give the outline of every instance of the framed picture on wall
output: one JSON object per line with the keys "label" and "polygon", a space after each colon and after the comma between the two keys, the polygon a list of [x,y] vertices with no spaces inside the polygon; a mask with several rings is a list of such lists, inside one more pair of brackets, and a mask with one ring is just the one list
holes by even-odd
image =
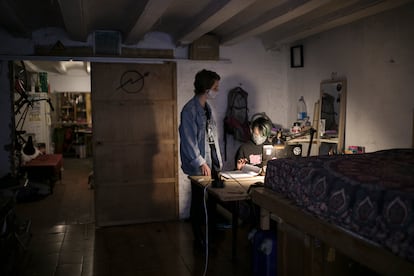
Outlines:
{"label": "framed picture on wall", "polygon": [[291,59],[291,67],[294,68],[298,67],[302,67],[304,66],[303,57],[303,45],[299,45],[291,47],[290,51]]}

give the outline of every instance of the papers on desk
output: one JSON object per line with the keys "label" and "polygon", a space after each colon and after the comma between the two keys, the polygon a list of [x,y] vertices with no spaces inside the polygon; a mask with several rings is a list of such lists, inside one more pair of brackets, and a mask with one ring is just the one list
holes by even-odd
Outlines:
{"label": "papers on desk", "polygon": [[254,177],[259,175],[261,171],[261,168],[251,165],[247,164],[243,166],[242,170],[228,171],[223,171],[219,174],[224,178],[231,179],[237,179]]}
{"label": "papers on desk", "polygon": [[221,172],[221,176],[228,179],[232,179],[247,178],[257,176],[257,174],[247,173],[238,170],[236,171],[223,171]]}

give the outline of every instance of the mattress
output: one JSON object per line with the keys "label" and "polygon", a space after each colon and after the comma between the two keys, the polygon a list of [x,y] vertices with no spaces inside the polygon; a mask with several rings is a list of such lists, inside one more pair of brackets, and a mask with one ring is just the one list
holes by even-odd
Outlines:
{"label": "mattress", "polygon": [[354,234],[376,243],[388,249],[392,252],[414,263],[414,149],[391,149],[370,153],[349,155],[315,156],[297,159],[288,158],[271,160],[268,164],[265,179],[265,187],[281,194],[303,210],[349,231]]}

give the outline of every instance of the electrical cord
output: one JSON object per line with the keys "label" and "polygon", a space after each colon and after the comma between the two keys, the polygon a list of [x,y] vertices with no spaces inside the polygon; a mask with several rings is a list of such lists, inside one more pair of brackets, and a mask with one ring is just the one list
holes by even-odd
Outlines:
{"label": "electrical cord", "polygon": [[[263,187],[263,183],[261,182],[256,182],[250,185],[249,186],[247,189],[239,182],[237,178],[233,177],[230,173],[230,178],[236,182],[249,196],[252,188]],[[253,203],[249,201],[250,209],[252,212],[253,217],[255,218],[259,215],[256,212],[256,210]]]}
{"label": "electrical cord", "polygon": [[[206,198],[207,198],[207,190],[214,180],[210,180],[210,182],[204,187],[203,192],[203,203],[205,215],[205,223],[206,227],[205,234],[205,260],[203,276],[205,276],[207,272],[208,268],[209,250],[209,233],[208,228],[209,230],[208,223],[208,214]],[[262,186],[255,183],[256,184],[251,184],[247,190],[235,177],[231,176],[229,177],[233,180],[248,194],[250,193],[251,187],[257,187]]]}
{"label": "electrical cord", "polygon": [[203,276],[205,276],[207,272],[208,266],[209,249],[208,232],[208,214],[206,202],[207,188],[211,185],[211,181],[204,187],[203,196],[203,202],[205,214],[206,236],[205,239],[206,240],[205,247],[206,247],[205,252],[206,250],[205,258],[205,262]]}

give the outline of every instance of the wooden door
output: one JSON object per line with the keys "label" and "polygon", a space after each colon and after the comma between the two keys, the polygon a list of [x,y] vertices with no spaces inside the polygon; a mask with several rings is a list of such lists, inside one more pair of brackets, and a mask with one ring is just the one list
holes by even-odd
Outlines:
{"label": "wooden door", "polygon": [[94,161],[95,203],[96,226],[125,224],[176,219],[178,212],[177,200],[178,196],[177,186],[178,179],[176,89],[176,67],[174,63],[160,64],[139,64],[93,63],[91,68],[93,121]]}

